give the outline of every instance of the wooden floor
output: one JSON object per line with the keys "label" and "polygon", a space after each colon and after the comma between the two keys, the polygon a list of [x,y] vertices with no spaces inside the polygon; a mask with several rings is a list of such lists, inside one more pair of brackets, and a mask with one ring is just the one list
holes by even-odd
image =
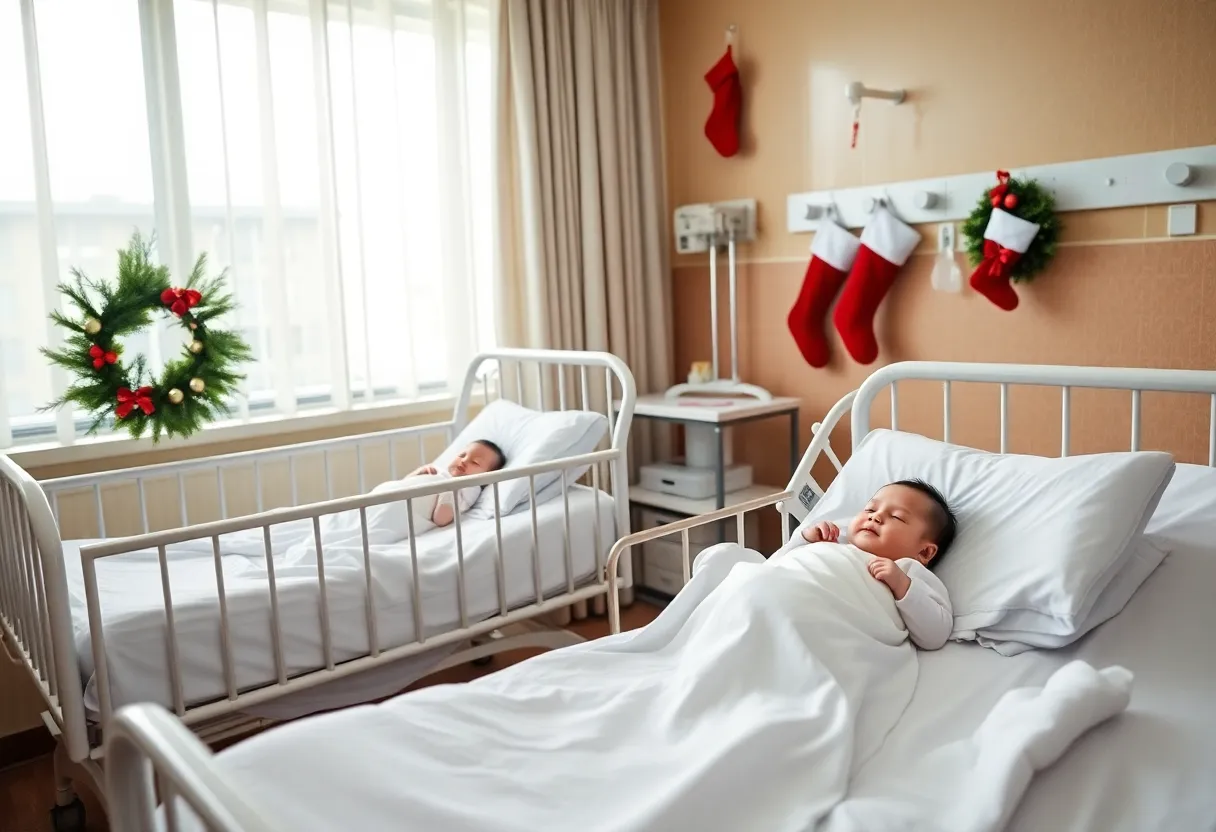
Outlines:
{"label": "wooden floor", "polygon": [[[47,756],[0,772],[0,832],[47,832],[51,829],[49,811],[54,801],[54,784],[52,761]],[[491,664],[481,667],[462,665],[434,675],[413,685],[411,689],[437,684],[466,682],[523,660],[544,651],[540,650],[518,650],[505,652],[495,656]],[[626,630],[644,626],[658,614],[658,608],[640,601],[622,611],[622,628]],[[108,832],[109,826],[95,797],[86,789],[82,789],[81,797],[85,801],[88,832]],[[602,617],[593,617],[572,623],[566,628],[588,639],[599,638],[607,633],[607,620]]]}

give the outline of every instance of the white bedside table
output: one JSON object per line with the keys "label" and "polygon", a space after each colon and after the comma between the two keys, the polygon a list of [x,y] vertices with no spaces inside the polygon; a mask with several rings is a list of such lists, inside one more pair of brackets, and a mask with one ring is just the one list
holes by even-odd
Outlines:
{"label": "white bedside table", "polygon": [[[706,513],[733,504],[781,492],[786,484],[756,484],[731,492],[725,492],[724,433],[726,428],[764,419],[785,418],[789,424],[790,477],[792,477],[800,458],[802,449],[799,434],[799,398],[781,397],[766,401],[745,398],[695,397],[668,399],[662,393],[639,396],[634,409],[634,419],[648,419],[684,425],[710,426],[716,439],[716,485],[714,497],[692,499],[630,485],[631,524],[634,529],[645,527],[649,508],[652,523],[655,519],[654,510],[680,516],[691,516]],[[650,558],[661,557],[661,552],[647,553],[647,547],[662,548],[663,540],[643,545],[641,553],[642,575],[639,586],[668,598],[676,593],[681,582],[678,570],[656,568],[652,580]],[[713,536],[721,543],[728,539],[728,521],[715,523],[717,533],[694,544],[694,548],[712,544]]]}
{"label": "white bedside table", "polygon": [[[678,424],[710,425],[717,441],[716,492],[714,498],[690,499],[630,485],[630,502],[691,516],[726,507],[723,432],[725,428],[760,420],[785,417],[789,422],[790,477],[794,472],[800,457],[799,416],[800,400],[793,397],[776,397],[770,400],[688,397],[671,400],[660,394],[638,396],[634,412],[634,419],[642,418]],[[737,503],[779,492],[786,486],[782,483],[778,485],[757,484],[729,493],[730,502]]]}

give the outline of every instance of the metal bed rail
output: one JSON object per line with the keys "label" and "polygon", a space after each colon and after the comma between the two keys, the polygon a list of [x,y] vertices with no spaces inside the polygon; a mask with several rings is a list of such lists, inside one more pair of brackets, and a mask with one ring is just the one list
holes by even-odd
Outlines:
{"label": "metal bed rail", "polygon": [[[210,480],[221,520],[247,511],[230,512],[235,491],[253,491],[253,512],[266,510],[268,468],[275,464],[286,465],[287,486],[279,490],[289,506],[302,505],[301,488],[311,485],[315,479],[306,466],[309,461],[319,461],[324,499],[336,498],[335,469],[345,454],[353,454],[356,468],[356,488],[360,493],[368,487],[369,460],[387,458],[387,478],[396,479],[403,475],[399,461],[403,446],[416,459],[424,462],[438,441],[445,444],[452,439],[454,422],[449,421],[197,459],[52,479],[40,482],[57,523],[63,524],[63,502],[74,496],[87,497],[97,538],[111,538],[115,511],[106,509],[107,498],[123,488],[134,489],[141,535],[151,532],[156,510],[150,501],[168,491],[176,494],[177,516],[168,524],[165,517],[156,525],[186,527],[198,520],[190,516],[191,486]],[[69,505],[76,528],[85,525],[79,499]]]}
{"label": "metal bed rail", "polygon": [[[214,756],[210,749],[191,732],[159,706],[143,704],[120,708],[110,725],[106,741],[106,755],[109,761],[105,774],[105,790],[109,798],[109,826],[115,832],[178,832],[183,810],[191,812],[208,832],[273,832],[276,828],[214,769]],[[163,800],[162,817],[158,818],[157,805]]]}
{"label": "metal bed rail", "polygon": [[607,584],[610,634],[620,634],[621,616],[620,611],[618,565],[623,557],[630,553],[633,547],[655,539],[677,534],[681,536],[683,577],[685,585],[691,578],[691,553],[690,530],[700,526],[721,522],[734,517],[736,521],[736,539],[739,546],[745,546],[745,513],[772,506],[777,506],[782,516],[783,538],[788,539],[788,512],[781,508],[783,502],[793,496],[793,492],[784,491],[692,517],[633,533],[619,539],[610,550],[605,569]]}
{"label": "metal bed rail", "polygon": [[1208,467],[1216,467],[1216,371],[1072,366],[933,362],[901,362],[884,367],[871,374],[858,389],[852,408],[853,448],[871,431],[871,409],[879,393],[890,387],[890,424],[892,430],[899,430],[898,383],[902,381],[939,381],[943,387],[942,441],[951,442],[952,383],[999,384],[1000,453],[1007,453],[1009,446],[1009,389],[1014,386],[1054,387],[1060,390],[1061,457],[1069,456],[1072,419],[1071,394],[1076,389],[1098,389],[1124,391],[1129,394],[1131,426],[1128,450],[1137,452],[1142,446],[1142,398],[1145,391],[1205,395],[1209,398]]}
{"label": "metal bed rail", "polygon": [[78,666],[62,550],[55,523],[40,487],[28,474],[8,458],[0,454],[0,641],[9,659],[25,668],[47,707],[45,713],[56,731],[84,738],[86,729]]}

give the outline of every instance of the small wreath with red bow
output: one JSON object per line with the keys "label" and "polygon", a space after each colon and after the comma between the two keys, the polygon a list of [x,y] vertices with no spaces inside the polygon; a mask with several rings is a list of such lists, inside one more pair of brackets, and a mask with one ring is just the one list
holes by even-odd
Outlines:
{"label": "small wreath with red bow", "polygon": [[[66,391],[45,409],[72,405],[94,416],[89,435],[111,422],[137,438],[149,431],[155,443],[162,435],[187,437],[227,411],[226,398],[234,394],[243,376],[237,373],[238,366],[251,358],[250,348],[236,333],[211,326],[211,322],[236,308],[231,295],[223,291],[224,275],[205,279],[206,254],[199,257],[184,286],[173,286],[167,267],[152,263],[151,246],[136,232],[127,248],[120,251],[117,281],[111,283],[92,280],[74,268],[72,282],[60,284],[57,290],[77,308],[78,316],[55,311],[50,319],[69,333],[60,348],[41,350],[52,363],[69,371],[74,377]],[[180,357],[169,359],[158,377],[153,377],[142,354],[126,359],[120,339],[150,325],[156,313],[175,317],[189,337]]]}
{"label": "small wreath with red bow", "polygon": [[1061,224],[1056,214],[1053,194],[1034,180],[1013,178],[1007,171],[997,171],[997,184],[984,193],[963,226],[971,266],[978,266],[987,259],[998,258],[1004,253],[999,243],[984,238],[995,208],[1040,227],[1025,251],[1012,259],[1007,272],[1008,278],[1016,282],[1028,281],[1046,268],[1055,256]]}

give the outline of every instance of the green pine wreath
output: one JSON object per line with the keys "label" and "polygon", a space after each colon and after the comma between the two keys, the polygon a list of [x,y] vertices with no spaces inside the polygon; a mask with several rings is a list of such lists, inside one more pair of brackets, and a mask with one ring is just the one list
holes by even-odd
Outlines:
{"label": "green pine wreath", "polygon": [[[984,235],[994,207],[994,200],[999,200],[1001,209],[1017,217],[1039,225],[1040,229],[1028,249],[1012,267],[1009,278],[1015,282],[1030,281],[1047,267],[1055,255],[1062,225],[1056,213],[1053,194],[1033,179],[1020,179],[1010,176],[1003,182],[1005,189],[1001,189],[1001,181],[992,189],[985,192],[963,225],[963,233],[966,238],[968,256],[973,267],[978,266],[984,259]],[[1012,208],[1005,201],[1008,195],[1013,195],[1016,201]],[[998,179],[1003,179],[1002,172],[998,172]]]}
{"label": "green pine wreath", "polygon": [[[183,288],[172,285],[167,267],[151,262],[151,244],[136,231],[126,249],[120,250],[117,280],[111,283],[92,279],[72,268],[73,281],[60,284],[57,289],[78,309],[78,317],[54,311],[50,319],[69,333],[60,348],[41,350],[51,363],[67,370],[74,378],[64,393],[43,410],[73,405],[95,417],[87,433],[91,435],[108,423],[125,429],[136,439],[149,431],[155,443],[162,435],[188,437],[213,420],[227,413],[225,398],[235,393],[243,377],[236,368],[251,358],[251,349],[236,333],[213,327],[209,323],[236,308],[232,296],[224,291],[224,275],[205,279],[206,254],[200,255]],[[120,339],[152,324],[154,314],[174,315],[191,337],[180,357],[169,360],[158,377],[153,377],[142,354],[127,360]]]}

